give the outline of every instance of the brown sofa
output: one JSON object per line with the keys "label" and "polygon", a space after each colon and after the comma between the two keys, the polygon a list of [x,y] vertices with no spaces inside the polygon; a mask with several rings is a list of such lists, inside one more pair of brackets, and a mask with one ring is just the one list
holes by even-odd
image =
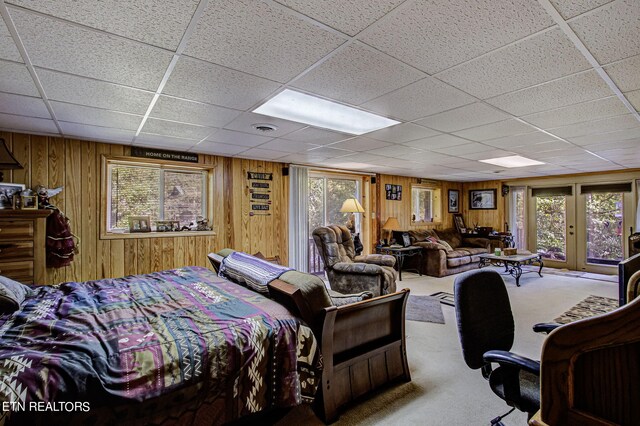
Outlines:
{"label": "brown sofa", "polygon": [[[422,265],[415,265],[426,275],[438,277],[446,276],[477,268],[480,259],[478,255],[490,252],[490,240],[485,238],[465,238],[454,228],[442,230],[414,230],[408,232],[411,240],[412,245],[423,247],[423,260]],[[428,236],[446,242],[451,246],[448,247],[440,243],[428,241]]]}

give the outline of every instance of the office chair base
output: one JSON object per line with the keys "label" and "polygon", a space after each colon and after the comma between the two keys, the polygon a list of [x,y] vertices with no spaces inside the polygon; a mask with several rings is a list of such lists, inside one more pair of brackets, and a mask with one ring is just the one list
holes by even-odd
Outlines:
{"label": "office chair base", "polygon": [[512,413],[515,409],[516,408],[512,408],[511,410],[506,413],[491,420],[490,423],[491,426],[504,426],[502,422],[501,421],[502,419]]}

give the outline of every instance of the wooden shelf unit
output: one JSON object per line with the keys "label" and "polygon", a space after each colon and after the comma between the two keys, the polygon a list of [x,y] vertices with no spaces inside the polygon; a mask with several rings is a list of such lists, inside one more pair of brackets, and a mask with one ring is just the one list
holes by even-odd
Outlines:
{"label": "wooden shelf unit", "polygon": [[35,210],[16,210],[6,209],[0,211],[0,274],[25,284],[46,284],[46,257],[45,252],[46,218],[52,211],[43,209]]}

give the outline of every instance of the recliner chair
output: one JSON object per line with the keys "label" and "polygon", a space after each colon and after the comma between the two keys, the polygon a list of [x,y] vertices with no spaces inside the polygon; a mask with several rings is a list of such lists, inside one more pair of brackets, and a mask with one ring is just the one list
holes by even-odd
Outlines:
{"label": "recliner chair", "polygon": [[[530,419],[540,408],[540,362],[509,352],[513,346],[515,325],[508,295],[503,279],[496,271],[488,270],[468,271],[455,278],[454,292],[458,331],[465,363],[472,369],[481,369],[493,392],[513,408],[507,413],[492,420],[491,424],[500,424],[501,418],[512,412],[516,408],[527,413]],[[492,363],[499,364],[498,368],[493,369]]]}
{"label": "recliner chair", "polygon": [[393,268],[396,259],[390,255],[382,255],[376,254],[361,256],[355,256],[354,244],[349,230],[345,226],[329,225],[330,226],[317,228],[313,232],[314,241],[322,258],[330,285],[333,290],[343,293],[357,293],[363,291],[371,291],[374,297],[395,292],[396,286],[397,273]]}

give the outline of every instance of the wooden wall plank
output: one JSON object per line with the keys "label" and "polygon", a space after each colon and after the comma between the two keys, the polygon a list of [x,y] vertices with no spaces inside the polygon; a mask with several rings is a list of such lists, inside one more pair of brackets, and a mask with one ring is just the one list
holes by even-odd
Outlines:
{"label": "wooden wall plank", "polygon": [[[49,177],[48,188],[56,188],[61,186],[65,186],[65,155],[66,151],[64,138],[50,138],[49,143],[48,173]],[[67,281],[67,268],[49,268],[48,273],[48,280],[53,284]],[[62,193],[50,199],[50,203],[58,207],[63,213],[66,212],[65,194],[66,188],[64,188]]]}
{"label": "wooden wall plank", "polygon": [[[67,139],[65,142],[65,181],[66,185],[64,193],[65,197],[66,215],[70,221],[71,232],[80,238],[79,251],[75,256],[73,261],[67,268],[67,275],[66,279],[69,281],[80,281],[82,277],[81,269],[83,258],[84,248],[82,244],[84,237],[82,230],[81,216],[82,214],[82,190],[81,186],[82,176],[81,172],[82,154],[82,148],[81,141]],[[35,172],[42,168],[42,162],[34,162],[35,158],[39,158],[39,153],[37,156],[35,151],[41,151],[37,144],[32,144],[32,170]],[[32,182],[38,182],[38,173],[32,173]],[[32,137],[32,143],[35,141]]]}
{"label": "wooden wall plank", "polygon": [[29,185],[30,187],[34,187],[38,185],[42,185],[46,186],[48,183],[48,137],[44,136],[31,136],[31,179]]}
{"label": "wooden wall plank", "polygon": [[30,188],[31,186],[31,143],[29,135],[21,134],[16,134],[11,138],[12,146],[10,148],[16,159],[24,168],[11,171],[5,171],[5,182],[21,183]]}
{"label": "wooden wall plank", "polygon": [[83,141],[81,144],[81,170],[79,178],[81,182],[81,202],[82,212],[81,217],[82,251],[81,276],[83,281],[90,280],[97,276],[97,242],[99,235],[99,224],[98,220],[99,212],[99,193],[97,190],[99,187],[99,176],[98,165],[96,161],[96,144],[91,142]]}

